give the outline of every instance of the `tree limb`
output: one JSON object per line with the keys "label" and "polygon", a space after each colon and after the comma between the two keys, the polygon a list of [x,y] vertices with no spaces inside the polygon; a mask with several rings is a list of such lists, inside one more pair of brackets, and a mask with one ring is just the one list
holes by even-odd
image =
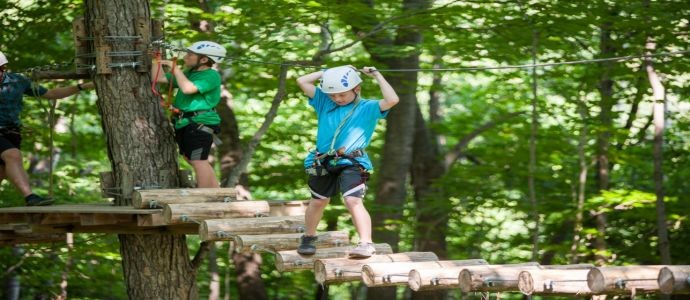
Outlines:
{"label": "tree limb", "polygon": [[495,120],[488,121],[468,134],[463,137],[454,147],[454,149],[445,155],[445,159],[446,167],[449,168],[461,157],[463,151],[472,140],[477,137],[484,132],[496,126],[497,125],[517,116],[524,114],[526,112],[513,112]]}
{"label": "tree limb", "polygon": [[286,94],[286,81],[288,66],[287,64],[281,64],[280,69],[278,89],[274,97],[271,107],[267,113],[264,121],[260,128],[255,133],[243,152],[242,158],[236,167],[232,169],[223,186],[228,187],[234,187],[239,181],[240,175],[245,172],[250,161],[256,149],[262,138],[269,128],[277,114],[277,110]]}
{"label": "tree limb", "polygon": [[203,262],[203,261],[206,256],[206,255],[210,250],[210,243],[212,242],[205,241],[200,243],[200,247],[191,262],[192,269],[196,272]]}

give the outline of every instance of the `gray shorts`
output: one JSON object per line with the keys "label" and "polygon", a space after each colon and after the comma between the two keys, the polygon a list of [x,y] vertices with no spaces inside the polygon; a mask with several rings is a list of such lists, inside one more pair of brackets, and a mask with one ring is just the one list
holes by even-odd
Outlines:
{"label": "gray shorts", "polygon": [[363,198],[366,190],[366,182],[370,174],[358,166],[350,166],[345,168],[340,172],[336,174],[331,173],[321,176],[309,176],[308,185],[313,199],[327,199],[335,195],[338,189],[339,189],[343,197],[349,196],[352,197]]}

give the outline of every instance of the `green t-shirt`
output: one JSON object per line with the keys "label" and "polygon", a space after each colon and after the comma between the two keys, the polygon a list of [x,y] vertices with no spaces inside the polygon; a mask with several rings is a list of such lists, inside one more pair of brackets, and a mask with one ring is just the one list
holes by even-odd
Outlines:
{"label": "green t-shirt", "polygon": [[[192,94],[184,94],[179,88],[175,97],[174,107],[179,109],[183,112],[189,112],[209,110],[208,112],[197,115],[191,118],[196,123],[208,125],[216,125],[220,124],[220,117],[213,109],[217,106],[221,98],[221,79],[220,74],[215,70],[211,69],[207,69],[202,71],[185,71],[184,74],[197,88],[199,92]],[[190,124],[190,118],[184,118],[178,120],[175,124],[175,129],[179,129]],[[174,88],[178,87],[177,82],[170,73],[164,74],[168,80],[172,82]]]}

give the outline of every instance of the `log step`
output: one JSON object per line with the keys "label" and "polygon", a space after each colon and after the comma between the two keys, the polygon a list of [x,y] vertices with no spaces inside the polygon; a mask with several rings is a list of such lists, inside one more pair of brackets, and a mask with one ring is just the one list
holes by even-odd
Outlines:
{"label": "log step", "polygon": [[250,218],[224,219],[211,219],[202,221],[199,227],[199,236],[202,241],[234,240],[234,237],[238,235],[253,235],[283,233],[291,233],[302,232],[304,229],[304,216],[289,216],[285,217],[272,217]]}
{"label": "log step", "polygon": [[458,280],[461,290],[466,293],[471,292],[492,292],[515,291],[519,291],[518,286],[518,277],[521,272],[527,270],[536,270],[540,269],[539,264],[535,262],[521,264],[473,266],[463,268],[458,275]]}
{"label": "log step", "polygon": [[518,275],[518,287],[521,292],[526,295],[574,295],[585,296],[593,294],[589,288],[587,282],[587,274],[591,268],[585,268],[581,269],[546,269],[523,271]]}
{"label": "log step", "polygon": [[618,295],[636,293],[634,294],[649,293],[654,293],[659,291],[658,276],[661,269],[666,266],[660,265],[644,265],[642,266],[617,266],[592,268],[587,275],[588,286],[593,293],[597,294]]}
{"label": "log step", "polygon": [[169,204],[164,205],[163,212],[164,222],[167,224],[176,224],[194,222],[199,222],[203,220],[213,219],[234,218],[251,218],[264,216],[268,216],[270,211],[269,204],[265,201],[231,201],[233,202],[201,203]]}
{"label": "log step", "polygon": [[667,266],[660,269],[657,281],[661,292],[665,294],[690,294],[690,265],[678,265],[676,266]]}
{"label": "log step", "polygon": [[[240,252],[257,251],[266,250],[271,251],[296,250],[299,244],[302,233],[292,233],[290,234],[253,235],[239,235],[234,237],[235,247],[236,251]],[[348,233],[344,231],[331,231],[317,234],[318,239],[316,243],[317,248],[339,247],[349,244],[349,240]]]}
{"label": "log step", "polygon": [[388,263],[392,268],[396,263],[405,262],[420,262],[437,261],[438,257],[432,252],[403,252],[405,253],[383,254],[378,254],[365,259],[354,259],[344,258],[322,259],[316,260],[314,267],[315,279],[320,284],[328,284],[362,280],[362,269],[364,265],[375,263]]}
{"label": "log step", "polygon": [[234,188],[192,188],[190,189],[161,189],[139,190],[133,192],[132,197],[132,206],[136,208],[159,208],[167,204],[203,203],[208,202],[227,202],[236,200],[236,192]]}
{"label": "log step", "polygon": [[[277,252],[275,262],[277,270],[281,272],[288,271],[297,270],[312,269],[314,266],[314,262],[319,259],[342,258],[346,258],[354,246],[343,246],[345,247],[322,248],[317,248],[315,255],[306,256],[298,254],[295,250],[286,250]],[[374,244],[377,253],[386,254],[392,253],[392,248],[387,244],[383,243],[381,244]]]}
{"label": "log step", "polygon": [[362,268],[362,281],[369,287],[377,287],[401,285],[408,284],[410,272],[415,269],[438,269],[476,265],[487,265],[488,263],[482,259],[470,259],[468,260],[436,261],[414,262],[399,262],[393,263],[385,262],[371,263],[365,264]]}

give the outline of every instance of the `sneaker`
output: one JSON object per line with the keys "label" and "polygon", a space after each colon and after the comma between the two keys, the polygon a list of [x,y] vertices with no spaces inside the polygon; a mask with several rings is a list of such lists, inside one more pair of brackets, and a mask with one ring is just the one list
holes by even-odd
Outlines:
{"label": "sneaker", "polygon": [[50,205],[54,202],[52,199],[48,198],[44,198],[35,194],[31,194],[27,196],[26,195],[25,200],[26,206],[46,206]]}
{"label": "sneaker", "polygon": [[310,236],[304,235],[301,237],[301,241],[299,246],[296,252],[302,255],[311,255],[315,254],[316,250],[315,242],[318,240],[317,236]]}
{"label": "sneaker", "polygon": [[355,248],[350,251],[349,256],[351,258],[366,258],[370,257],[376,253],[376,250],[373,243],[359,243]]}

